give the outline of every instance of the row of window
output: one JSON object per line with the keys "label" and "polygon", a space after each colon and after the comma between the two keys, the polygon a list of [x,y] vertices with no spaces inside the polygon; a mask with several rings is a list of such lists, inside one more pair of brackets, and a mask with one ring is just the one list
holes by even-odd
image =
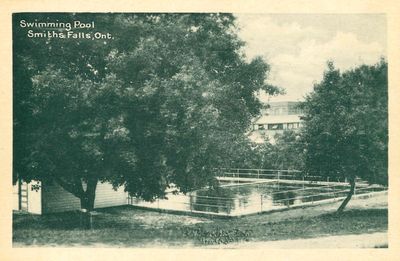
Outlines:
{"label": "row of window", "polygon": [[277,130],[292,129],[296,129],[300,127],[301,127],[301,123],[297,123],[299,122],[295,123],[286,123],[268,124],[258,124],[254,125],[254,130]]}
{"label": "row of window", "polygon": [[300,109],[296,107],[279,107],[275,108],[272,108],[268,109],[268,114],[271,115],[298,115],[303,114],[303,111]]}

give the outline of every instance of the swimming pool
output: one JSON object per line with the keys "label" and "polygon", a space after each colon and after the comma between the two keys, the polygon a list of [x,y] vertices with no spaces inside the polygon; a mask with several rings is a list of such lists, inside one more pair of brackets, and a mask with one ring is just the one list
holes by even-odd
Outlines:
{"label": "swimming pool", "polygon": [[[338,200],[344,198],[347,194],[350,186],[345,183],[331,182],[307,182],[288,180],[260,180],[251,182],[234,180],[228,180],[220,181],[220,187],[213,189],[201,189],[185,195],[181,193],[175,195],[171,193],[167,194],[167,199],[160,199],[153,202],[147,202],[131,197],[129,203],[136,206],[162,210],[168,210],[207,214],[221,216],[237,216],[271,211],[289,208],[295,206],[303,206]],[[359,185],[356,189],[356,194],[364,194],[386,190],[381,186],[371,186],[365,185]]]}

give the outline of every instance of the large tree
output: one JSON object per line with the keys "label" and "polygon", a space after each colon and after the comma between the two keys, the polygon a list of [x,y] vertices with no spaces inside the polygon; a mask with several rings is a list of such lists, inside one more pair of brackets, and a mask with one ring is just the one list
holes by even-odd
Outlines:
{"label": "large tree", "polygon": [[[247,62],[242,52],[243,42],[237,37],[234,17],[230,14],[19,14],[14,16],[14,176],[27,181],[34,179],[45,181],[55,181],[65,189],[81,199],[82,208],[93,209],[97,181],[110,181],[115,187],[123,185],[130,194],[149,200],[163,196],[166,188],[173,182],[183,192],[209,184],[213,184],[214,168],[231,162],[230,158],[238,153],[232,148],[240,146],[251,119],[258,113],[261,105],[255,95],[258,90],[264,90],[271,94],[278,93],[278,89],[266,83],[269,67],[260,57]],[[26,39],[26,33],[17,25],[21,19],[57,21],[95,20],[97,30],[111,31],[115,39],[101,40],[58,39],[53,38]]]}
{"label": "large tree", "polygon": [[336,177],[347,178],[350,184],[350,189],[348,195],[340,206],[337,212],[342,212],[354,193],[357,177],[372,183],[387,184],[388,144],[388,113],[387,108],[388,104],[387,65],[386,61],[382,59],[377,65],[363,65],[342,73],[334,67],[333,63],[329,62],[322,81],[314,86],[314,91],[307,97],[303,107],[305,112],[303,134],[306,149],[305,164],[306,172],[315,174]]}

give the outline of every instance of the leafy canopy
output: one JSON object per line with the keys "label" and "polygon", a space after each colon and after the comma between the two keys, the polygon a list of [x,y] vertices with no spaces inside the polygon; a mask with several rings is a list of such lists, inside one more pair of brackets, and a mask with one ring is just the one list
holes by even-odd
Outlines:
{"label": "leafy canopy", "polygon": [[334,67],[333,63],[329,62],[322,81],[314,86],[314,91],[307,97],[303,107],[305,115],[303,136],[306,148],[305,167],[308,172],[332,176],[353,178],[357,176],[374,183],[387,184],[387,164],[388,157],[387,153],[388,139],[388,107],[387,62],[382,59],[379,63],[372,65],[363,65],[351,70],[342,73]]}
{"label": "leafy canopy", "polygon": [[[163,195],[166,188],[173,182],[183,191],[213,183],[214,167],[229,164],[237,152],[233,148],[241,148],[244,134],[252,119],[262,106],[254,94],[261,89],[273,95],[280,89],[265,83],[270,68],[260,57],[247,62],[242,52],[243,42],[237,37],[234,17],[229,14],[18,14],[14,18],[14,111],[14,173],[24,179],[55,180],[74,195],[82,197],[81,181],[90,180],[110,181],[116,186],[124,185],[129,194],[150,200]],[[99,30],[113,32],[114,39],[97,41],[69,39],[27,39],[17,25],[21,18],[67,21],[74,20],[93,20]]]}

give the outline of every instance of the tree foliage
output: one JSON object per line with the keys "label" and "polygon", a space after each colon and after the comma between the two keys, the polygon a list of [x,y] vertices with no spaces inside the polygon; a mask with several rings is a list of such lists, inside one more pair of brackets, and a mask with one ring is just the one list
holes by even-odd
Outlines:
{"label": "tree foliage", "polygon": [[237,161],[237,168],[245,168],[279,170],[302,170],[304,167],[304,146],[299,133],[292,130],[287,130],[282,133],[275,135],[273,143],[266,137],[264,143],[254,144],[254,143],[249,146],[245,146],[241,151],[240,157]]}
{"label": "tree foliage", "polygon": [[377,65],[363,65],[351,70],[342,73],[334,67],[333,63],[329,62],[322,81],[314,86],[314,91],[307,97],[303,107],[305,112],[303,137],[306,149],[305,168],[308,173],[335,177],[348,178],[353,187],[356,177],[359,177],[372,183],[387,184],[387,174],[388,118],[387,103],[388,99],[387,78],[387,62],[382,59]]}
{"label": "tree foliage", "polygon": [[264,162],[265,165],[264,168],[283,170],[302,170],[304,167],[304,147],[300,137],[300,134],[292,130],[287,130],[289,131],[285,131],[281,134],[276,135],[276,142],[273,144],[269,144],[270,149],[266,152],[266,156]]}
{"label": "tree foliage", "polygon": [[[265,83],[270,67],[259,57],[247,63],[242,51],[243,43],[236,35],[234,17],[230,14],[19,14],[14,16],[14,175],[25,180],[37,179],[43,181],[54,180],[80,199],[83,207],[91,209],[93,205],[95,185],[99,181],[110,181],[115,187],[123,185],[130,194],[149,200],[163,196],[166,188],[173,182],[184,192],[213,182],[214,167],[229,164],[237,152],[233,148],[243,147],[244,134],[252,119],[259,111],[261,105],[255,95],[258,90],[264,90],[271,94],[279,93],[279,89]],[[20,19],[69,21],[74,20],[94,20],[98,29],[112,32],[115,39],[96,41],[86,40],[45,38],[27,39],[24,31],[17,27]]]}

